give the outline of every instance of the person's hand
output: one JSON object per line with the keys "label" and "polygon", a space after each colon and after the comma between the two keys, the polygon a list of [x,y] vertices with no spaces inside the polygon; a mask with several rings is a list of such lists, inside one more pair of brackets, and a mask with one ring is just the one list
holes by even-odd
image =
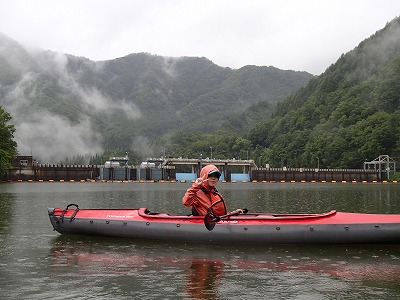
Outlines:
{"label": "person's hand", "polygon": [[198,185],[199,186],[203,183],[207,181],[208,181],[207,174],[203,175],[203,177],[200,177],[196,179],[194,183]]}
{"label": "person's hand", "polygon": [[243,214],[247,214],[249,210],[246,208],[242,208],[244,209],[237,209],[231,213]]}

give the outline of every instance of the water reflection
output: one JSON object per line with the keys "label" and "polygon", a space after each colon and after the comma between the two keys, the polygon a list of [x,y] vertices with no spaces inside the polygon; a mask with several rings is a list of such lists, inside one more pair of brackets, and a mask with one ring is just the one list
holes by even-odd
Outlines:
{"label": "water reflection", "polygon": [[[235,282],[237,286],[252,283],[252,288],[263,288],[263,285],[272,280],[282,281],[285,277],[314,278],[314,284],[330,282],[338,285],[337,279],[343,283],[360,282],[371,287],[384,287],[399,292],[400,278],[400,246],[386,245],[296,246],[256,247],[238,246],[234,248],[223,245],[213,245],[161,244],[153,242],[135,242],[118,239],[98,239],[60,236],[54,240],[51,251],[52,261],[52,272],[70,278],[85,276],[90,279],[90,283],[109,288],[110,278],[119,284],[112,288],[125,289],[119,293],[137,296],[146,295],[150,292],[164,297],[169,294],[177,294],[194,299],[220,299],[234,291],[234,287],[229,287],[229,282]],[[243,280],[238,280],[238,276],[243,276]]]}
{"label": "water reflection", "polygon": [[[188,298],[201,299],[219,299],[218,292],[218,281],[222,273],[224,264],[221,259],[213,259],[202,256],[197,252],[200,256],[192,256],[192,251],[169,245],[162,249],[159,244],[143,242],[133,244],[125,243],[120,240],[107,239],[93,240],[89,238],[80,239],[75,237],[68,237],[60,236],[54,240],[51,251],[52,263],[52,272],[58,275],[62,274],[68,277],[87,276],[95,279],[97,283],[103,285],[110,280],[110,277],[119,277],[118,282],[123,278],[133,277],[128,288],[131,294],[140,295],[148,294],[151,289],[153,296],[160,292],[160,298],[164,298],[166,294],[165,281],[160,290],[152,290],[161,277],[163,281],[167,280],[168,275],[182,282],[183,286],[176,288],[176,282],[169,287],[175,292],[185,294]],[[182,280],[178,279],[183,276]]]}
{"label": "water reflection", "polygon": [[224,263],[220,260],[211,260],[204,258],[193,258],[190,267],[187,272],[185,280],[186,287],[185,288],[190,296],[195,299],[219,299],[218,289],[219,281],[223,272]]}

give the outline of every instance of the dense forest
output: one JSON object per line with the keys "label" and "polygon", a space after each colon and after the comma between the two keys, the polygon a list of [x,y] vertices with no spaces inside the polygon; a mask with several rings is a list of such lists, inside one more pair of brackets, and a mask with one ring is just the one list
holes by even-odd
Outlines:
{"label": "dense forest", "polygon": [[[304,72],[286,71],[270,67],[246,66],[237,70],[219,67],[205,58],[169,58],[142,53],[135,54],[109,61],[95,62],[82,58],[48,52],[29,52],[8,38],[0,35],[0,103],[13,117],[20,152],[30,148],[33,153],[47,154],[44,160],[86,159],[89,155],[92,163],[99,163],[110,156],[128,153],[134,163],[151,156],[200,157],[254,159],[258,166],[268,164],[273,167],[316,167],[317,163],[322,168],[361,168],[366,160],[370,161],[383,154],[400,159],[400,19],[396,18],[349,52],[344,54],[322,74],[316,77]],[[35,132],[29,130],[27,126],[35,126]],[[55,148],[57,155],[48,150]],[[43,152],[37,143],[46,148]]]}

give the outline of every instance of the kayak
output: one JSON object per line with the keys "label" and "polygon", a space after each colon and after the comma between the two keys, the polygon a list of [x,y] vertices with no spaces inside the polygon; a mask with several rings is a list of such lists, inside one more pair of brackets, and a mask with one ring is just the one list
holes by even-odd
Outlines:
{"label": "kayak", "polygon": [[56,208],[48,208],[48,212],[53,229],[61,234],[90,235],[128,238],[146,240],[154,240],[188,242],[207,243],[273,244],[352,243],[400,243],[400,214],[374,214],[331,211],[323,213],[307,214],[250,213],[237,215],[226,215],[211,219],[203,216],[183,215],[176,215],[150,211],[146,208],[116,209],[81,209],[77,204],[69,204],[66,209]]}

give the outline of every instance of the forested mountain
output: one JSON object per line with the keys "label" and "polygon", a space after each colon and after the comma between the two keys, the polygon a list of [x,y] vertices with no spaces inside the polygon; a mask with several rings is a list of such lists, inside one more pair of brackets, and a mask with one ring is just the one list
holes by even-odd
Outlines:
{"label": "forested mountain", "polygon": [[249,129],[257,122],[270,116],[277,103],[308,83],[314,76],[305,72],[285,71],[270,67],[246,66],[237,70],[219,67],[206,58],[185,57],[177,58],[164,57],[142,53],[106,61],[95,62],[85,58],[39,50],[28,50],[9,38],[0,34],[0,105],[11,114],[16,130],[15,135],[20,154],[33,156],[43,162],[56,163],[75,156],[111,154],[120,155],[129,152],[131,157],[160,155],[168,149],[174,155],[176,147],[169,143],[171,139],[178,139],[184,133],[197,132],[204,133],[216,132],[224,129],[238,133]]}
{"label": "forested mountain", "polygon": [[371,161],[380,155],[385,154],[400,158],[400,21],[398,17],[369,38],[360,43],[355,49],[343,55],[320,76],[311,80],[307,85],[291,95],[279,104],[273,118],[256,125],[247,136],[255,150],[254,154],[263,163],[269,163],[274,166],[302,167],[307,166],[317,167],[317,160],[321,167],[361,168],[365,160]]}
{"label": "forested mountain", "polygon": [[366,160],[371,161],[383,153],[400,160],[400,21],[398,17],[349,52],[344,54],[318,78],[303,72],[285,71],[270,67],[246,66],[237,70],[219,67],[207,59],[190,57],[168,58],[144,53],[135,54],[109,61],[95,62],[84,58],[44,51],[28,51],[7,37],[0,35],[0,105],[13,116],[20,154],[33,154],[46,162],[58,162],[64,158],[91,153],[100,161],[100,156],[128,154],[138,160],[151,155],[163,155],[224,158],[254,158],[257,165],[302,167],[342,168],[360,168]]}

